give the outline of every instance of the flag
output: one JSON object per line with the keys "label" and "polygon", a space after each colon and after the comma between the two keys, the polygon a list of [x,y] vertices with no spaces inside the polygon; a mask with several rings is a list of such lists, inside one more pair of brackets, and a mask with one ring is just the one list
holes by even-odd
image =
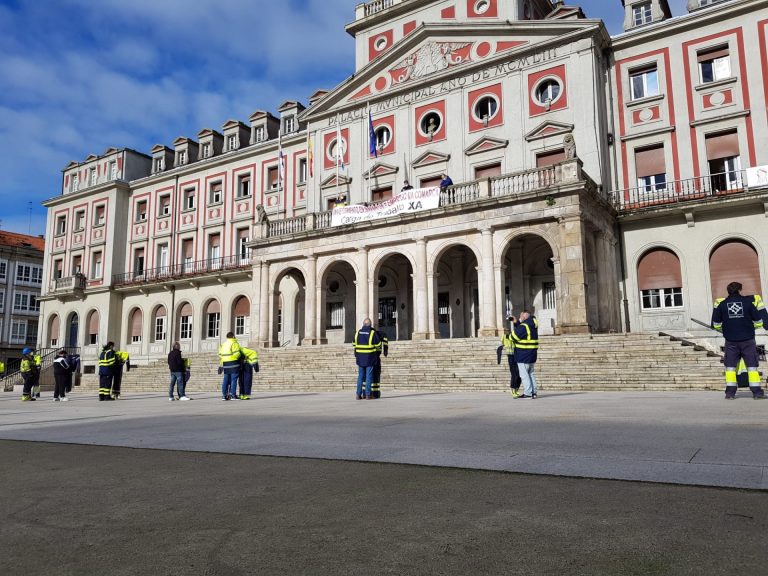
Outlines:
{"label": "flag", "polygon": [[307,143],[308,157],[307,161],[308,165],[308,173],[310,178],[313,177],[313,165],[314,161],[313,146],[312,140],[308,130],[307,137]]}
{"label": "flag", "polygon": [[337,116],[336,139],[336,163],[338,168],[339,166],[341,170],[345,170],[344,157],[344,150],[342,137],[340,124],[338,114]]}
{"label": "flag", "polygon": [[368,112],[368,116],[369,124],[368,122],[369,136],[369,151],[372,156],[376,158],[378,157],[376,136],[372,120],[371,111],[369,107]]}
{"label": "flag", "polygon": [[285,156],[282,149],[281,130],[280,130],[278,135],[279,155],[278,159],[279,165],[278,164],[279,174],[279,181],[282,185],[285,181]]}

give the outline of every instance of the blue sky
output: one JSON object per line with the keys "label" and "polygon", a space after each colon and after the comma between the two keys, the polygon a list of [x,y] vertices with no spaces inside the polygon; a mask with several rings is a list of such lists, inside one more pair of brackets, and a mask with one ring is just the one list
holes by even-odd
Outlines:
{"label": "blue sky", "polygon": [[[44,233],[46,212],[39,203],[60,193],[61,171],[70,160],[82,161],[90,153],[101,154],[107,147],[129,147],[145,153],[156,143],[170,144],[178,135],[194,137],[204,127],[218,128],[231,117],[245,121],[256,108],[273,111],[286,99],[306,101],[317,88],[331,88],[351,74],[354,66],[353,40],[342,28],[354,19],[354,0],[0,0],[0,189],[2,229],[35,234]],[[620,0],[584,0],[580,4],[589,18],[603,18],[612,35],[621,32],[623,13]],[[685,0],[671,0],[673,15],[685,14]]]}

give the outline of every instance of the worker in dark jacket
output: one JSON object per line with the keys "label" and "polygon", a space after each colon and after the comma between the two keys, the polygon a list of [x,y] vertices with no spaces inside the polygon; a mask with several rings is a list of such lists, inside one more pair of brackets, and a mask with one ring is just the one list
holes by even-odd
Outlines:
{"label": "worker in dark jacket", "polygon": [[99,401],[110,401],[114,399],[111,396],[113,380],[114,367],[116,360],[114,349],[114,343],[110,341],[103,348],[99,356]]}
{"label": "worker in dark jacket", "polygon": [[55,383],[54,392],[54,401],[68,401],[66,394],[68,390],[71,390],[71,383],[73,370],[68,360],[68,356],[66,350],[62,349],[57,352],[57,355],[53,363],[53,370]]}
{"label": "worker in dark jacket", "polygon": [[737,391],[737,367],[742,358],[746,365],[750,389],[755,399],[765,398],[765,391],[760,387],[759,361],[754,331],[768,326],[768,315],[760,295],[741,296],[742,283],[733,282],[727,285],[728,298],[718,298],[714,304],[711,325],[714,329],[722,332],[725,339],[724,359],[726,388],[725,399],[734,399]]}
{"label": "worker in dark jacket", "polygon": [[175,342],[172,349],[167,358],[170,373],[169,396],[169,401],[174,401],[174,387],[175,385],[179,400],[184,401],[189,400],[185,390],[186,382],[185,373],[187,368],[181,353],[181,347],[179,342]]}
{"label": "worker in dark jacket", "polygon": [[377,331],[379,336],[380,342],[372,377],[371,394],[374,399],[377,399],[381,397],[381,375],[382,367],[381,356],[388,357],[389,340],[380,327]]}
{"label": "worker in dark jacket", "polygon": [[513,316],[509,317],[513,323],[512,334],[515,346],[515,358],[524,389],[524,393],[517,398],[537,398],[538,392],[537,382],[534,371],[539,344],[538,333],[538,320],[527,311],[522,311],[518,320]]}
{"label": "worker in dark jacket", "polygon": [[[378,350],[381,340],[377,331],[372,328],[371,318],[366,318],[363,323],[363,326],[356,332],[353,344],[358,372],[356,395],[356,399],[372,399],[371,390],[373,371],[377,358]],[[366,386],[364,397],[362,386],[364,380]]]}

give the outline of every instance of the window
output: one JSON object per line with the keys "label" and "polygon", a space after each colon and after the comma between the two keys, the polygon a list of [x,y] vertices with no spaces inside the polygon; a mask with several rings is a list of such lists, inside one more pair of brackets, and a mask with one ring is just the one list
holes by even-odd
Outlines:
{"label": "window", "polygon": [[657,95],[659,94],[657,67],[646,69],[630,73],[631,100],[636,100]]}
{"label": "window", "polygon": [[209,237],[209,248],[208,255],[210,260],[214,260],[220,258],[221,254],[220,249],[220,234],[211,234]]}
{"label": "window", "polygon": [[57,216],[56,221],[56,234],[57,236],[66,234],[66,216],[60,215],[62,216]]}
{"label": "window", "polygon": [[59,279],[63,277],[63,261],[62,259],[58,259],[54,261],[54,279]]}
{"label": "window", "polygon": [[643,4],[637,5],[633,7],[633,18],[634,26],[638,26],[652,22],[652,14],[651,3],[649,2]]}
{"label": "window", "polygon": [[186,239],[182,241],[182,258],[183,266],[185,271],[190,269],[192,265],[193,261],[193,239]]}
{"label": "window", "polygon": [[170,213],[170,195],[164,195],[159,197],[159,216],[168,216]]}
{"label": "window", "polygon": [[97,181],[97,172],[96,168],[91,168],[90,171],[90,178],[89,183],[90,181],[90,186],[92,186],[96,185]]}
{"label": "window", "polygon": [[371,196],[372,194],[371,200],[374,202],[378,202],[386,200],[392,197],[392,187],[388,187],[386,188],[382,188],[372,191]]}
{"label": "window", "polygon": [[6,280],[7,274],[7,262],[5,261],[0,261],[0,280]]}
{"label": "window", "polygon": [[184,210],[193,210],[195,207],[195,189],[184,189]]}
{"label": "window", "polygon": [[135,218],[136,222],[142,222],[146,221],[147,217],[147,200],[143,200],[136,203],[136,216]]}
{"label": "window", "polygon": [[110,179],[113,180],[117,179],[117,162],[113,161],[109,163],[110,173]]}
{"label": "window", "polygon": [[219,338],[220,312],[212,312],[207,314],[207,338]]}
{"label": "window", "polygon": [[154,335],[154,340],[157,342],[165,341],[166,337],[166,316],[159,316],[155,318]]}
{"label": "window", "polygon": [[15,292],[14,297],[13,312],[39,312],[40,306],[34,293],[22,292]]}
{"label": "window", "polygon": [[105,205],[100,205],[96,207],[94,213],[94,226],[99,226],[104,225],[105,221]]}
{"label": "window", "polygon": [[227,139],[227,149],[230,151],[235,150],[237,149],[237,145],[238,139],[236,135],[230,135]]}
{"label": "window", "polygon": [[79,190],[79,174],[75,174],[72,178],[72,191],[74,192]]}
{"label": "window", "polygon": [[327,304],[327,316],[328,322],[327,329],[342,329],[344,325],[344,302],[332,302]]}
{"label": "window", "polygon": [[85,224],[85,210],[80,210],[75,212],[74,221],[74,231],[83,231]]}
{"label": "window", "polygon": [[302,184],[306,183],[307,179],[307,158],[300,158],[298,164],[297,184]]}
{"label": "window", "polygon": [[209,143],[204,143],[206,144],[202,144],[201,152],[201,156],[203,159],[208,158],[211,156],[211,144]]}
{"label": "window", "polygon": [[238,244],[237,248],[239,257],[242,263],[247,263],[250,259],[250,248],[248,247],[249,237],[247,228],[244,228],[237,231]]}
{"label": "window", "polygon": [[250,174],[244,174],[239,176],[238,175],[237,194],[238,198],[243,198],[250,197],[251,193],[251,178]]}
{"label": "window", "polygon": [[19,263],[17,263],[16,270],[16,282],[20,283],[42,284],[42,268],[35,266]]}
{"label": "window", "polygon": [[656,146],[648,148],[635,150],[635,161],[637,181],[637,186],[640,192],[649,193],[655,190],[664,190],[666,187],[666,166],[663,146]]}
{"label": "window", "polygon": [[182,315],[180,319],[180,340],[190,340],[192,337],[192,317],[189,315]]}
{"label": "window", "polygon": [[209,196],[209,203],[210,205],[222,203],[222,182],[215,182],[210,185]]}
{"label": "window", "polygon": [[157,267],[164,271],[165,271],[168,266],[169,262],[169,247],[167,243],[157,245],[157,262],[156,260]]}
{"label": "window", "polygon": [[27,330],[27,320],[13,320],[11,326],[11,330],[10,339],[11,343],[16,344],[22,344],[26,342]]}
{"label": "window", "polygon": [[705,84],[731,77],[730,60],[728,46],[717,49],[698,53],[698,59],[701,83]]}
{"label": "window", "polygon": [[82,258],[81,254],[73,257],[72,262],[72,275],[78,275],[82,273]]}
{"label": "window", "polygon": [[92,279],[102,279],[102,253],[99,251],[93,253],[92,257],[91,274]]}
{"label": "window", "polygon": [[133,266],[134,277],[141,276],[144,274],[145,268],[145,253],[144,248],[139,248],[134,251],[134,268]]}
{"label": "window", "polygon": [[738,133],[733,131],[719,134],[708,135],[705,140],[712,191],[718,192],[742,188],[742,177]]}
{"label": "window", "polygon": [[279,185],[278,178],[278,166],[268,168],[267,177],[268,189],[273,190],[277,190]]}
{"label": "window", "polygon": [[535,96],[538,103],[548,107],[553,102],[557,100],[561,92],[561,84],[555,79],[549,78],[540,83],[535,90]]}
{"label": "window", "polygon": [[177,165],[180,166],[185,165],[187,161],[187,155],[186,150],[182,150],[177,152]]}
{"label": "window", "polygon": [[475,179],[477,180],[499,176],[501,175],[501,163],[495,163],[490,165],[475,167]]}
{"label": "window", "polygon": [[254,137],[255,143],[258,143],[263,141],[267,138],[265,138],[266,134],[266,130],[264,126],[260,126],[255,128],[255,132]]}
{"label": "window", "polygon": [[678,308],[683,306],[682,291],[682,279],[679,259],[675,253],[662,247],[648,251],[640,260],[637,269],[638,285],[640,292],[642,309]]}
{"label": "window", "polygon": [[442,118],[437,112],[433,111],[425,114],[420,120],[419,127],[423,135],[427,136],[431,139],[436,134],[440,131],[442,124]]}
{"label": "window", "polygon": [[291,133],[295,132],[296,128],[295,116],[291,115],[292,116],[287,116],[284,120],[284,133]]}
{"label": "window", "polygon": [[246,324],[246,316],[235,316],[235,336],[242,336],[246,334],[245,326]]}
{"label": "window", "polygon": [[390,128],[387,126],[380,126],[375,129],[376,146],[377,150],[381,151],[382,150],[389,145],[392,135]]}
{"label": "window", "polygon": [[495,116],[498,110],[498,103],[495,97],[488,95],[489,96],[484,96],[478,99],[474,107],[474,114],[475,118],[481,121],[485,124],[492,118]]}
{"label": "window", "polygon": [[[4,308],[5,292],[5,291],[0,291],[0,310],[1,312]],[[1,334],[1,329],[0,332]]]}
{"label": "window", "polygon": [[160,172],[164,170],[165,165],[164,158],[162,157],[158,157],[154,159],[154,172]]}
{"label": "window", "polygon": [[346,196],[340,196],[342,197],[332,198],[327,200],[327,210],[331,210],[338,206],[339,207],[346,205]]}

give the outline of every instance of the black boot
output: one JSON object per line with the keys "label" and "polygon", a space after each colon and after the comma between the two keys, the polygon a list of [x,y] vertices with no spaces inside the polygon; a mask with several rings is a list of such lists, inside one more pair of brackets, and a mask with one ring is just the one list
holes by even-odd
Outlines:
{"label": "black boot", "polygon": [[753,394],[753,399],[764,399],[765,397],[765,392],[760,386],[756,386],[750,388]]}
{"label": "black boot", "polygon": [[725,395],[725,399],[735,399],[737,390],[737,386],[727,386],[726,388]]}

